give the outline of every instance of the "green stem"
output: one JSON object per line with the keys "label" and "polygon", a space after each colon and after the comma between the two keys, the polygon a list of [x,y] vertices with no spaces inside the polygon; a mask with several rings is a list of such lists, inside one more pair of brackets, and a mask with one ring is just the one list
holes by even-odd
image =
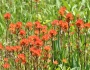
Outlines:
{"label": "green stem", "polygon": [[85,54],[86,48],[86,44],[87,40],[86,42],[87,36],[87,31],[85,34],[85,42],[84,53],[84,70],[86,66],[86,52]]}
{"label": "green stem", "polygon": [[77,29],[77,66],[79,66],[79,26]]}
{"label": "green stem", "polygon": [[31,1],[31,14],[32,12],[32,0]]}
{"label": "green stem", "polygon": [[68,23],[68,48],[69,52],[68,50],[69,56],[69,64],[70,62],[70,56],[71,58],[70,54],[70,50],[71,52],[70,47],[70,32],[69,27],[70,29],[70,23]]}
{"label": "green stem", "polygon": [[6,26],[6,43],[7,45],[7,41],[8,31],[8,21],[7,19]]}

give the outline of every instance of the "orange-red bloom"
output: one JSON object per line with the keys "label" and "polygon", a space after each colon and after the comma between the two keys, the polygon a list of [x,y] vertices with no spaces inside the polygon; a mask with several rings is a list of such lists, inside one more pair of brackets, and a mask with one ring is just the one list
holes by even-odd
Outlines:
{"label": "orange-red bloom", "polygon": [[52,29],[52,30],[49,31],[50,37],[56,36],[57,35],[57,31]]}
{"label": "orange-red bloom", "polygon": [[73,14],[71,13],[67,13],[66,16],[66,21],[69,22],[71,21],[69,20],[73,20]]}
{"label": "orange-red bloom", "polygon": [[6,50],[9,51],[21,51],[22,49],[22,47],[20,46],[6,46]]}
{"label": "orange-red bloom", "polygon": [[27,22],[26,24],[26,28],[31,29],[32,29],[32,25],[33,27],[32,22]]}
{"label": "orange-red bloom", "polygon": [[22,54],[18,54],[18,58],[22,60],[25,60],[26,59],[25,54],[21,53]]}
{"label": "orange-red bloom", "polygon": [[7,62],[8,62],[8,58],[4,58],[4,61]]}
{"label": "orange-red bloom", "polygon": [[10,23],[9,27],[9,31],[12,33],[16,33],[15,28],[16,28],[16,24],[12,23]]}
{"label": "orange-red bloom", "polygon": [[66,8],[65,7],[62,7],[59,9],[59,13],[62,17],[64,15]]}
{"label": "orange-red bloom", "polygon": [[43,45],[43,41],[39,39],[35,41],[35,45],[38,47],[41,47]]}
{"label": "orange-red bloom", "polygon": [[60,20],[59,22],[59,26],[62,27],[63,26],[63,22],[65,21]]}
{"label": "orange-red bloom", "polygon": [[22,22],[17,22],[16,25],[16,29],[20,29],[22,26]]}
{"label": "orange-red bloom", "polygon": [[20,60],[24,65],[26,62],[26,58],[25,54],[21,53],[22,54],[18,54],[17,59],[16,57],[15,62],[19,62]]}
{"label": "orange-red bloom", "polygon": [[50,46],[46,46],[45,45],[44,50],[49,51],[51,50],[51,47]]}
{"label": "orange-red bloom", "polygon": [[42,26],[39,21],[36,21],[35,24],[35,28],[40,30],[41,28],[42,30]]}
{"label": "orange-red bloom", "polygon": [[0,42],[0,50],[4,49],[3,48],[2,44]]}
{"label": "orange-red bloom", "polygon": [[65,32],[68,28],[68,23],[67,22],[63,22],[61,29],[62,28]]}
{"label": "orange-red bloom", "polygon": [[13,51],[11,47],[9,46],[4,47],[6,48],[6,50],[10,52]]}
{"label": "orange-red bloom", "polygon": [[76,21],[76,26],[79,27],[80,27],[84,24],[83,20],[79,19]]}
{"label": "orange-red bloom", "polygon": [[29,44],[29,43],[28,39],[23,39],[20,41],[20,45],[23,46],[28,46]]}
{"label": "orange-red bloom", "polygon": [[45,41],[49,40],[50,39],[50,35],[48,34],[46,34],[42,36],[42,40]]}
{"label": "orange-red bloom", "polygon": [[30,48],[30,52],[31,52],[33,56],[37,56],[37,57],[41,56],[41,49],[37,49],[37,48],[33,46]]}
{"label": "orange-red bloom", "polygon": [[27,33],[23,30],[20,30],[19,34],[22,36],[23,36]]}
{"label": "orange-red bloom", "polygon": [[56,60],[52,63],[56,65],[58,64],[58,61]]}
{"label": "orange-red bloom", "polygon": [[8,20],[9,18],[10,20],[11,14],[9,13],[5,13],[4,16],[4,18]]}
{"label": "orange-red bloom", "polygon": [[15,51],[21,51],[22,49],[22,47],[20,46],[16,46],[14,47],[18,50]]}
{"label": "orange-red bloom", "polygon": [[58,25],[59,21],[60,20],[54,20],[54,22],[53,20],[51,24],[54,25]]}
{"label": "orange-red bloom", "polygon": [[67,60],[65,59],[62,60],[63,63],[67,63]]}
{"label": "orange-red bloom", "polygon": [[39,0],[34,0],[35,2],[39,2]]}
{"label": "orange-red bloom", "polygon": [[43,25],[45,26],[42,26],[41,33],[45,34],[46,32],[47,34],[47,26]]}
{"label": "orange-red bloom", "polygon": [[6,63],[3,64],[3,67],[7,69],[10,68],[10,64],[6,62]]}
{"label": "orange-red bloom", "polygon": [[85,28],[90,28],[90,23],[87,23],[85,24],[84,25]]}

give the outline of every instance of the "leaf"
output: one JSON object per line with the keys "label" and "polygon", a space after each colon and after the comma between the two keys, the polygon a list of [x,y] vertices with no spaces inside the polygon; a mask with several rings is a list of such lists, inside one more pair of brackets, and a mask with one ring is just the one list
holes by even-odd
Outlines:
{"label": "leaf", "polygon": [[55,70],[61,70],[59,67]]}
{"label": "leaf", "polygon": [[59,8],[60,6],[60,0],[56,0],[56,7]]}
{"label": "leaf", "polygon": [[67,10],[71,11],[70,10],[70,7],[66,0],[62,0],[63,5],[67,8]]}

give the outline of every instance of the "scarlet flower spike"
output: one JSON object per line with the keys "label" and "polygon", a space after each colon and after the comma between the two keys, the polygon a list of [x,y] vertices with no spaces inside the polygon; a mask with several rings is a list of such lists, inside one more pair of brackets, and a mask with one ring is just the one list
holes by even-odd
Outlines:
{"label": "scarlet flower spike", "polygon": [[9,27],[9,31],[14,34],[16,33],[16,29],[14,28],[16,28],[16,24],[12,23],[10,23]]}
{"label": "scarlet flower spike", "polygon": [[90,28],[90,23],[87,23],[85,24],[84,25],[85,28]]}
{"label": "scarlet flower spike", "polygon": [[20,29],[22,26],[22,21],[21,23],[20,21],[16,23],[16,29]]}
{"label": "scarlet flower spike", "polygon": [[22,36],[23,36],[27,33],[23,30],[20,30],[19,34]]}
{"label": "scarlet flower spike", "polygon": [[27,22],[26,24],[26,28],[30,29],[31,30],[33,25],[32,22]]}
{"label": "scarlet flower spike", "polygon": [[46,46],[45,45],[44,50],[49,51],[51,50],[51,47],[50,46]]}
{"label": "scarlet flower spike", "polygon": [[60,20],[54,20],[54,22],[53,20],[51,24],[54,25],[58,25],[59,21]]}
{"label": "scarlet flower spike", "polygon": [[34,0],[35,2],[39,2],[39,0]]}
{"label": "scarlet flower spike", "polygon": [[56,60],[52,63],[56,65],[58,64],[58,61]]}
{"label": "scarlet flower spike", "polygon": [[5,12],[4,17],[6,20],[10,19],[11,15],[10,13],[6,13]]}
{"label": "scarlet flower spike", "polygon": [[50,38],[51,37],[56,36],[57,35],[57,31],[52,29],[52,30],[49,31]]}
{"label": "scarlet flower spike", "polygon": [[78,27],[82,27],[84,24],[83,20],[82,19],[78,19],[76,22],[76,26]]}
{"label": "scarlet flower spike", "polygon": [[66,21],[69,22],[71,21],[69,20],[73,20],[73,14],[69,12],[69,13],[66,14]]}
{"label": "scarlet flower spike", "polygon": [[6,62],[6,63],[3,64],[3,67],[6,69],[10,68],[10,64]]}
{"label": "scarlet flower spike", "polygon": [[66,6],[65,8],[64,6],[59,9],[59,14],[62,16],[64,16],[66,8]]}
{"label": "scarlet flower spike", "polygon": [[4,49],[3,48],[2,44],[0,42],[0,50]]}

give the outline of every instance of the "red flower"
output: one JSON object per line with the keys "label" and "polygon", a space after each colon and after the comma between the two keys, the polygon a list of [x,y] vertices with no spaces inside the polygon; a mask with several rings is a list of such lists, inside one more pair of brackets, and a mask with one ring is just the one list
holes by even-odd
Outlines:
{"label": "red flower", "polygon": [[16,24],[12,23],[11,23],[10,23],[9,27],[9,31],[12,33],[17,33],[15,32]]}
{"label": "red flower", "polygon": [[4,18],[8,20],[9,18],[10,20],[11,14],[9,13],[5,13],[4,16]]}
{"label": "red flower", "polygon": [[3,48],[2,44],[0,42],[0,50],[4,49]]}
{"label": "red flower", "polygon": [[8,62],[8,58],[4,58],[4,61],[7,62]]}
{"label": "red flower", "polygon": [[34,0],[35,2],[39,2],[39,0]]}
{"label": "red flower", "polygon": [[19,58],[16,58],[15,61],[16,63],[19,62]]}
{"label": "red flower", "polygon": [[61,27],[63,31],[66,31],[68,28],[68,23],[64,21],[60,20],[59,23],[60,28]]}
{"label": "red flower", "polygon": [[59,22],[59,26],[62,27],[63,26],[63,22],[65,21],[60,20]]}
{"label": "red flower", "polygon": [[33,45],[30,49],[31,52],[34,52],[35,48]]}
{"label": "red flower", "polygon": [[15,46],[17,50],[17,51],[21,51],[22,49],[22,47],[20,46]]}
{"label": "red flower", "polygon": [[35,45],[35,43],[38,39],[39,41],[39,37],[35,35],[31,36],[30,37],[29,35],[28,40],[31,45]]}
{"label": "red flower", "polygon": [[47,34],[47,26],[43,25],[45,26],[42,26],[41,33],[45,34],[46,32]]}
{"label": "red flower", "polygon": [[25,60],[26,56],[25,58],[25,54],[21,53],[22,54],[18,54],[18,59]]}
{"label": "red flower", "polygon": [[32,22],[27,22],[26,24],[26,28],[31,29],[32,29],[32,25],[33,27]]}
{"label": "red flower", "polygon": [[56,65],[58,64],[58,61],[56,60],[52,63]]}
{"label": "red flower", "polygon": [[22,22],[17,22],[16,25],[16,29],[20,29],[22,26]]}
{"label": "red flower", "polygon": [[51,47],[50,46],[46,46],[45,45],[44,50],[49,51],[51,50]]}
{"label": "red flower", "polygon": [[73,20],[73,14],[71,13],[67,13],[66,16],[66,21],[69,22],[71,21],[69,20]]}
{"label": "red flower", "polygon": [[41,49],[38,49],[34,51],[34,54],[39,57],[40,55],[41,57]]}
{"label": "red flower", "polygon": [[13,46],[11,47],[12,51],[17,51],[17,48]]}
{"label": "red flower", "polygon": [[41,47],[43,44],[42,40],[39,39],[35,41],[35,45],[38,47]]}
{"label": "red flower", "polygon": [[39,30],[36,30],[34,31],[35,35],[39,35]]}
{"label": "red flower", "polygon": [[10,52],[13,51],[11,47],[10,46],[6,46],[6,50]]}
{"label": "red flower", "polygon": [[54,22],[53,20],[51,24],[54,25],[58,25],[59,21],[60,20],[54,20]]}
{"label": "red flower", "polygon": [[65,32],[68,28],[68,23],[67,22],[63,22],[61,29],[62,28]]}
{"label": "red flower", "polygon": [[42,26],[39,21],[36,21],[35,24],[35,28],[40,30],[41,28],[42,30]]}
{"label": "red flower", "polygon": [[23,39],[20,41],[20,45],[23,46],[28,46],[29,44],[29,43],[28,39]]}
{"label": "red flower", "polygon": [[19,34],[22,36],[23,36],[27,33],[23,30],[20,30]]}
{"label": "red flower", "polygon": [[22,64],[25,64],[26,62],[26,60],[22,60]]}
{"label": "red flower", "polygon": [[10,68],[10,64],[9,63],[5,63],[4,62],[3,67],[7,69]]}
{"label": "red flower", "polygon": [[49,40],[50,39],[50,35],[48,34],[46,34],[42,36],[42,40],[45,41]]}
{"label": "red flower", "polygon": [[84,25],[85,28],[90,28],[90,23],[87,23],[85,24]]}
{"label": "red flower", "polygon": [[65,7],[61,7],[59,11],[59,13],[62,17],[64,15],[66,8]]}
{"label": "red flower", "polygon": [[57,31],[55,30],[51,30],[49,31],[50,37],[52,37],[57,35]]}
{"label": "red flower", "polygon": [[30,52],[31,52],[33,56],[37,56],[37,57],[41,56],[41,49],[37,49],[37,48],[33,46],[30,48]]}
{"label": "red flower", "polygon": [[76,26],[78,27],[82,27],[84,24],[83,20],[79,19],[76,21]]}
{"label": "red flower", "polygon": [[20,60],[24,65],[26,62],[26,58],[25,54],[21,53],[20,55],[19,53],[17,57],[19,57],[15,59],[15,62],[19,62]]}

